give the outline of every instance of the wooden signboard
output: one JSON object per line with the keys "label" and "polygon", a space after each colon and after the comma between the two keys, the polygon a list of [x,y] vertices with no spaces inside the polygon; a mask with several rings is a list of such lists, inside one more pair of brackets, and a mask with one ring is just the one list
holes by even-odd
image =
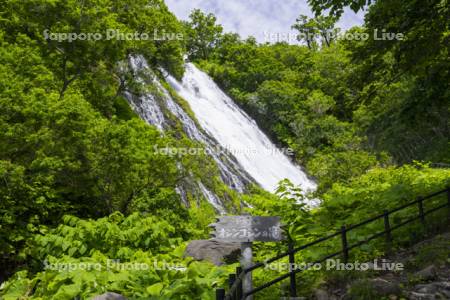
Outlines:
{"label": "wooden signboard", "polygon": [[274,242],[281,241],[283,238],[280,226],[280,217],[242,216],[222,216],[218,217],[217,221],[218,222],[208,225],[216,230],[212,233],[213,239],[233,242],[251,242],[255,241],[270,242]]}
{"label": "wooden signboard", "polygon": [[[277,242],[283,239],[279,217],[245,216],[222,216],[217,218],[217,222],[209,225],[209,226],[214,228],[214,232],[212,233],[213,239],[231,242],[240,242],[241,246],[241,264],[242,268],[248,268],[252,266],[252,241],[273,242]],[[244,292],[248,292],[252,290],[252,273],[248,271],[243,277],[242,287]],[[245,298],[247,300],[252,300],[253,296],[251,295]]]}

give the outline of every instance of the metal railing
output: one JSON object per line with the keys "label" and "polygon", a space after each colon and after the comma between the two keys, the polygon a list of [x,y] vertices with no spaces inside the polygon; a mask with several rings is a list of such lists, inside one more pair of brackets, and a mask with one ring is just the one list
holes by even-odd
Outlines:
{"label": "metal railing", "polygon": [[[242,285],[244,275],[268,264],[283,258],[288,257],[290,266],[295,265],[295,254],[300,251],[339,236],[341,236],[342,250],[330,254],[310,264],[311,265],[322,263],[327,260],[337,256],[342,255],[344,263],[347,263],[350,250],[368,243],[374,239],[378,238],[385,235],[386,242],[389,250],[393,242],[392,231],[402,227],[416,220],[420,220],[421,224],[426,225],[426,215],[446,207],[448,208],[448,217],[450,221],[450,187],[424,197],[418,197],[416,200],[390,210],[386,210],[378,215],[354,225],[348,226],[343,226],[336,232],[296,248],[294,248],[292,241],[288,246],[288,251],[267,260],[255,264],[250,267],[243,269],[237,266],[235,274],[230,274],[228,280],[229,290],[227,294],[224,288],[216,289],[216,300],[242,300],[287,278],[290,278],[290,287],[289,291],[290,297],[297,297],[296,273],[306,270],[307,268],[290,270],[288,273],[284,274],[249,291],[243,292]],[[384,230],[374,234],[367,238],[350,246],[347,239],[347,233],[355,229],[381,219],[384,221]],[[417,204],[418,210],[418,214],[411,218],[407,219],[392,227],[389,216],[392,214],[413,206]],[[435,197],[447,192],[447,202],[431,209],[425,211],[423,203],[427,200]]]}

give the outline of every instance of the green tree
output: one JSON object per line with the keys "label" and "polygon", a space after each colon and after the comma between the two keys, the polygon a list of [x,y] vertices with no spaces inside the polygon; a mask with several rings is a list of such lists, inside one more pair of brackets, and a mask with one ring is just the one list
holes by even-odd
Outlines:
{"label": "green tree", "polygon": [[[115,112],[111,110],[116,96],[123,87],[117,79],[116,64],[120,61],[126,59],[129,54],[138,52],[145,55],[148,59],[152,66],[163,66],[179,77],[182,73],[182,41],[176,40],[152,40],[155,32],[183,33],[182,26],[168,10],[163,2],[141,0],[128,3],[121,3],[112,0],[60,1],[30,1],[24,2],[13,0],[7,0],[3,5],[1,25],[7,34],[4,39],[13,40],[18,33],[24,33],[37,42],[46,60],[47,65],[55,74],[58,81],[61,98],[72,84],[79,80],[90,83],[83,86],[84,95],[106,115],[110,116]],[[118,35],[107,38],[108,31],[124,34],[145,33],[151,36],[149,40],[122,39]],[[81,37],[88,34],[101,33],[101,39]],[[66,38],[68,34],[75,34],[80,37],[70,41]],[[59,40],[54,38],[53,34],[67,34]]]}
{"label": "green tree", "polygon": [[214,48],[219,42],[223,29],[221,25],[216,24],[216,17],[210,13],[206,15],[200,9],[194,9],[189,16],[190,20],[185,24],[188,36],[187,47],[189,58],[193,60],[198,59],[207,59],[211,54]]}
{"label": "green tree", "polygon": [[323,16],[321,15],[314,18],[309,18],[305,15],[301,15],[296,19],[296,23],[292,25],[292,29],[296,29],[299,33],[297,37],[298,41],[305,41],[309,49],[315,49],[317,46],[317,38],[321,36],[322,45],[327,45],[325,46],[330,47],[331,43],[335,38],[339,30],[334,28],[337,18],[331,15],[329,16]]}
{"label": "green tree", "polygon": [[333,16],[322,16],[322,15],[315,18],[314,17],[316,27],[322,39],[322,44],[323,42],[327,45],[326,46],[330,47],[331,42],[334,40],[339,30],[334,27],[335,24],[337,20],[337,18]]}
{"label": "green tree", "polygon": [[292,29],[296,29],[299,33],[297,37],[297,40],[306,42],[307,47],[311,50],[315,48],[317,44],[316,40],[319,33],[315,23],[313,18],[309,18],[305,15],[300,15],[296,20],[296,24],[292,25]]}

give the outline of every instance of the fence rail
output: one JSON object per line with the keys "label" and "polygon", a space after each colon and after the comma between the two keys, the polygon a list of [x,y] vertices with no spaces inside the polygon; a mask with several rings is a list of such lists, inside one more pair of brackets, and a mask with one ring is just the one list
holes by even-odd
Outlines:
{"label": "fence rail", "polygon": [[[356,224],[348,226],[343,226],[336,232],[296,248],[294,248],[291,240],[288,246],[288,251],[271,258],[263,262],[256,263],[248,268],[243,269],[238,267],[235,274],[230,274],[228,282],[229,288],[228,294],[223,288],[216,289],[216,300],[244,300],[248,297],[285,279],[290,278],[290,287],[289,291],[290,297],[297,297],[296,274],[297,273],[307,269],[289,269],[289,272],[284,274],[249,291],[244,292],[242,289],[242,283],[244,275],[275,261],[287,257],[289,258],[289,266],[295,265],[295,253],[339,236],[341,236],[342,250],[329,254],[309,265],[318,264],[337,256],[342,255],[344,263],[347,263],[350,250],[356,248],[384,235],[386,240],[386,244],[389,252],[392,245],[393,239],[391,232],[419,219],[422,225],[426,226],[426,215],[446,207],[448,208],[448,217],[450,221],[450,186],[445,189],[423,197],[419,197],[415,200],[390,210],[386,210],[382,213]],[[347,237],[348,232],[360,227],[381,219],[384,221],[384,230],[374,234],[363,240],[349,246]],[[417,204],[419,214],[408,219],[392,227],[389,216],[392,214],[410,207]],[[424,201],[435,197],[447,192],[447,202],[436,207],[426,210],[424,208]]]}

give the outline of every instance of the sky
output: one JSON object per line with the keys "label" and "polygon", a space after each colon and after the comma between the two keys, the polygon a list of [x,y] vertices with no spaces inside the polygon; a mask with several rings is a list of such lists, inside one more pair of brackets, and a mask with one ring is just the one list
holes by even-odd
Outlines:
{"label": "sky", "polygon": [[[295,42],[295,32],[290,28],[300,14],[314,16],[305,0],[165,0],[166,3],[170,10],[180,19],[186,20],[193,9],[198,8],[205,12],[214,14],[217,18],[219,24],[223,25],[225,32],[236,32],[242,37],[254,36],[260,42],[273,42],[279,39],[290,42]],[[350,10],[346,10],[344,14],[336,26],[345,30],[357,25],[362,25],[363,21],[363,12],[356,14]]]}

